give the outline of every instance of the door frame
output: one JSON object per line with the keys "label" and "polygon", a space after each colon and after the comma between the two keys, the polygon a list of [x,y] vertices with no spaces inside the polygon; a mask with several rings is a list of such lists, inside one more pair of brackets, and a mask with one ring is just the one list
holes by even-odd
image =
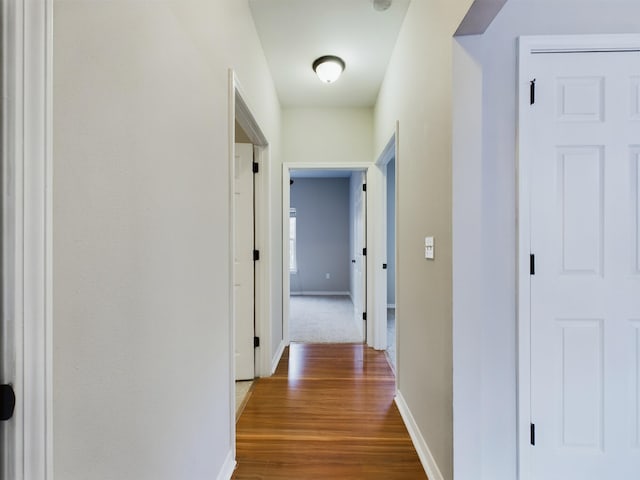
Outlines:
{"label": "door frame", "polygon": [[[387,270],[382,268],[382,264],[388,264],[387,249],[387,166],[392,159],[396,158],[395,205],[396,222],[394,226],[394,233],[397,239],[397,199],[398,141],[398,123],[397,121],[394,131],[377,160],[375,166],[381,183],[377,197],[377,207],[380,213],[376,218],[376,241],[377,247],[374,252],[374,264],[380,268],[375,269],[374,289],[375,331],[375,339],[374,348],[378,350],[387,350]],[[397,298],[396,300],[396,386],[397,384],[397,361],[398,345]],[[397,255],[397,247],[394,252],[396,269],[396,295],[398,290],[397,285]]]}
{"label": "door frame", "polygon": [[14,368],[3,381],[13,384],[17,399],[14,417],[6,425],[12,424],[3,434],[8,446],[2,472],[17,480],[45,480],[53,477],[52,392],[52,110],[52,43],[53,9],[52,0],[37,2],[17,1],[2,3],[2,93],[6,101],[2,106],[2,186],[5,201],[2,206],[3,277],[2,288],[2,318],[9,340],[4,347],[15,361]]}
{"label": "door frame", "polygon": [[517,430],[518,479],[527,480],[531,478],[530,426],[531,422],[531,340],[530,293],[531,283],[529,269],[531,246],[530,242],[531,228],[531,191],[530,187],[533,143],[530,133],[532,129],[529,117],[526,113],[530,107],[529,89],[531,81],[535,75],[531,70],[531,56],[540,54],[588,52],[640,51],[640,34],[610,34],[608,35],[566,35],[544,36],[521,36],[518,40],[518,74],[517,97],[518,118],[517,151],[517,252],[516,270],[517,286],[516,292],[517,312]]}
{"label": "door frame", "polygon": [[271,368],[272,322],[276,320],[271,317],[273,299],[270,287],[271,269],[271,224],[270,220],[271,202],[271,161],[270,144],[247,101],[234,69],[229,69],[228,76],[229,85],[228,98],[228,147],[229,155],[228,160],[229,176],[228,180],[229,198],[228,226],[229,242],[228,272],[229,300],[229,415],[233,458],[235,458],[235,341],[235,309],[233,300],[235,239],[234,227],[235,215],[234,189],[235,167],[235,121],[239,124],[246,133],[254,147],[254,160],[260,166],[259,174],[254,180],[255,248],[261,251],[260,261],[255,262],[254,276],[255,280],[255,335],[260,338],[260,346],[255,348],[255,377],[271,376]]}
{"label": "door frame", "polygon": [[[356,170],[365,172],[365,181],[367,185],[367,205],[365,219],[367,255],[366,260],[366,289],[371,293],[370,287],[373,283],[372,262],[373,255],[368,255],[373,244],[372,215],[368,199],[372,197],[370,185],[370,174],[372,163],[308,163],[290,162],[283,163],[282,170],[282,249],[282,262],[283,279],[282,283],[283,323],[283,329],[284,345],[290,345],[289,330],[289,303],[290,289],[289,266],[289,220],[290,210],[290,190],[291,170],[346,170],[351,171]],[[375,334],[373,329],[374,318],[370,319],[368,314],[367,321],[366,344],[373,347]],[[372,295],[367,295],[366,302],[367,313],[373,311]]]}

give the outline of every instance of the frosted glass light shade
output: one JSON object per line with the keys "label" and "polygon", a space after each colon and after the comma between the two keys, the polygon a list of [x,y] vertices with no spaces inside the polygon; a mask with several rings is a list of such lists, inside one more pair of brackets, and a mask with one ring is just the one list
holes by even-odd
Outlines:
{"label": "frosted glass light shade", "polygon": [[333,83],[338,79],[345,68],[345,64],[343,60],[335,56],[324,56],[315,60],[313,64],[313,69],[321,80],[326,83]]}

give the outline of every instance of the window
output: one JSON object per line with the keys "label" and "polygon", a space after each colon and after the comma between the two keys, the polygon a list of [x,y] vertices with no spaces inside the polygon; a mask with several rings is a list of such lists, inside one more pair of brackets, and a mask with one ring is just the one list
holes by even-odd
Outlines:
{"label": "window", "polygon": [[296,240],[296,209],[291,207],[290,211],[289,222],[289,269],[291,273],[297,273],[297,263]]}

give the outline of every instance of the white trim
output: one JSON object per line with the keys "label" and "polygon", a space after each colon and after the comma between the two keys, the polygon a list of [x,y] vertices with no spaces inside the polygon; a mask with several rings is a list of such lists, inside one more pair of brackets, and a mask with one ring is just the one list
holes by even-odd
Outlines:
{"label": "white trim", "polygon": [[15,370],[3,372],[3,380],[13,384],[17,399],[15,415],[7,424],[5,442],[10,452],[3,460],[3,473],[13,480],[49,480],[53,478],[52,446],[52,366],[51,254],[52,250],[51,228],[52,224],[51,204],[52,166],[51,148],[52,134],[52,1],[30,2],[20,1],[2,3],[3,85],[2,167],[3,171],[3,251],[3,296],[5,300],[3,316],[9,327],[9,353],[15,360]]}
{"label": "white trim", "polygon": [[351,296],[350,292],[346,291],[294,291],[290,292],[290,296],[347,296]]}
{"label": "white trim", "polygon": [[387,295],[387,270],[381,268],[382,264],[388,263],[387,251],[387,166],[397,155],[396,142],[398,125],[396,122],[396,128],[375,163],[380,183],[376,197],[371,204],[378,213],[373,215],[375,222],[373,226],[376,249],[372,251],[374,265],[379,266],[372,271],[374,288],[372,313],[374,341],[373,345],[376,350],[387,350],[387,309],[386,305]]}
{"label": "white trim", "polygon": [[530,61],[531,55],[590,51],[603,52],[640,50],[640,35],[634,34],[626,35],[577,35],[555,36],[523,36],[518,39],[518,90],[517,187],[517,287],[517,401],[518,479],[529,480],[531,476],[531,450],[529,446],[529,426],[531,422],[530,329],[530,290],[529,257],[531,251],[530,232],[530,166],[533,161],[529,153],[532,149],[532,140],[527,134],[531,130],[529,116],[524,113],[530,111],[529,98],[529,82],[535,75],[530,69]]}
{"label": "white trim", "polygon": [[395,309],[396,307],[396,305],[394,304],[387,304],[387,309]]}
{"label": "white trim", "polygon": [[236,446],[235,413],[235,373],[236,369],[235,354],[235,307],[233,293],[234,280],[233,276],[234,268],[234,253],[235,237],[234,220],[235,216],[234,185],[235,151],[236,91],[236,79],[233,70],[229,70],[228,100],[229,98],[228,127],[229,143],[228,147],[229,153],[228,165],[229,171],[228,195],[229,209],[227,223],[229,247],[228,265],[229,285],[228,299],[229,311],[228,327],[229,331],[229,344],[228,348],[229,358],[228,386],[229,390],[229,420],[231,456],[235,460]]}
{"label": "white trim", "polygon": [[285,345],[289,345],[290,341],[289,334],[289,316],[290,306],[289,302],[290,292],[290,275],[285,274],[289,269],[289,242],[283,240],[289,238],[289,223],[287,220],[290,214],[290,172],[286,165],[283,164],[282,171],[282,205],[283,209],[282,216],[282,227],[283,231],[282,242],[282,273],[282,301],[283,341]]}
{"label": "white trim", "polygon": [[315,163],[293,162],[283,163],[283,167],[290,171],[293,170],[333,170],[356,171],[367,171],[372,165],[369,163],[356,162],[347,164],[343,163],[333,163],[329,162],[325,163]]}
{"label": "white trim", "polygon": [[231,479],[237,464],[234,459],[234,455],[233,451],[229,451],[221,469],[217,476],[217,480],[229,480]]}
{"label": "white trim", "polygon": [[234,72],[231,70],[234,79],[235,93],[235,119],[245,132],[253,144],[259,146],[266,146],[269,144],[254,116],[247,102],[245,101],[242,89]]}
{"label": "white trim", "polygon": [[411,438],[414,446],[417,452],[422,465],[429,480],[445,480],[438,467],[436,462],[406,402],[400,391],[396,391],[395,402]]}
{"label": "white trim", "polygon": [[395,158],[397,153],[396,148],[397,124],[396,129],[388,141],[383,150],[376,161],[376,165],[387,165]]}
{"label": "white trim", "polygon": [[279,345],[274,356],[271,366],[271,375],[273,375],[274,374],[281,359],[285,349],[287,345],[284,340],[282,340]]}

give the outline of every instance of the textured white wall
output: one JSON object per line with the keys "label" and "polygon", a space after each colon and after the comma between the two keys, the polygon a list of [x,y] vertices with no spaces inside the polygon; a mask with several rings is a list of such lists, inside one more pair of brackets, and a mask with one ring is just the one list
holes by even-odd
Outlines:
{"label": "textured white wall", "polygon": [[[57,0],[54,6],[54,333],[54,452],[55,478],[67,480],[163,480],[216,478],[231,448],[229,316],[228,67],[236,69],[246,97],[271,143],[273,181],[280,182],[280,109],[247,3],[238,0],[128,1]],[[273,196],[275,238],[280,237],[280,189]],[[281,265],[279,246],[271,253],[274,265]],[[274,275],[273,290],[282,285],[279,268]]]}
{"label": "textured white wall", "polygon": [[[398,213],[396,296],[398,331],[398,358],[397,369],[399,388],[445,479],[452,479],[452,377],[451,198],[451,104],[452,36],[470,5],[471,0],[414,0],[410,5],[381,89],[375,111],[375,151],[378,156],[395,130],[395,122],[399,120],[398,155],[396,162]],[[427,234],[435,236],[435,261],[424,260],[424,238]]]}
{"label": "textured white wall", "polygon": [[516,38],[521,35],[555,34],[640,33],[640,2],[633,0],[509,0],[484,35],[457,38],[454,68],[454,175],[453,219],[454,253],[454,360],[455,480],[513,480],[516,476],[516,140]]}

